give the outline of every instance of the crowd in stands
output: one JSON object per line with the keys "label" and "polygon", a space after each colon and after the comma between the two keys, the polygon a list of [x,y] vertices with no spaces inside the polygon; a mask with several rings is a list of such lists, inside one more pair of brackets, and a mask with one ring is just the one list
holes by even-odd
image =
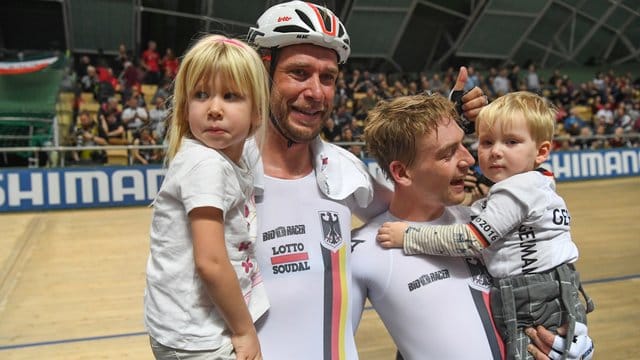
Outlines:
{"label": "crowd in stands", "polygon": [[[597,73],[592,80],[575,85],[571,78],[557,69],[546,80],[539,75],[535,65],[528,66],[526,72],[516,65],[511,67],[491,68],[485,71],[478,71],[472,67],[468,67],[469,75],[465,90],[479,86],[491,101],[507,93],[515,91],[529,91],[537,93],[548,99],[558,109],[555,149],[565,151],[640,146],[640,77],[635,79],[629,74],[617,75],[612,71]],[[448,96],[457,75],[457,69],[450,68],[441,73],[422,73],[411,76],[395,76],[358,69],[340,73],[334,113],[323,131],[322,136],[329,141],[338,142],[360,141],[367,113],[378,101],[404,95],[415,94],[427,91]],[[357,155],[362,156],[362,147],[353,144],[349,148]]]}
{"label": "crowd in stands", "polygon": [[[154,41],[149,41],[145,50],[138,56],[133,55],[124,45],[120,45],[117,56],[109,57],[99,54],[94,60],[88,56],[80,56],[73,69],[72,89],[76,94],[74,108],[76,121],[72,122],[67,143],[79,146],[116,145],[161,145],[164,139],[168,112],[167,100],[171,94],[171,87],[180,62],[170,47],[161,56]],[[132,162],[141,164],[158,163],[162,161],[162,153],[159,149],[135,147],[131,156]],[[107,159],[105,151],[93,150],[73,152],[69,160],[80,163],[90,162],[103,164]]]}
{"label": "crowd in stands", "polygon": [[[149,41],[145,50],[136,57],[121,44],[117,56],[80,56],[74,67],[74,90],[77,94],[75,110],[77,117],[70,132],[70,142],[78,145],[93,145],[124,144],[151,145],[162,144],[166,130],[167,102],[171,94],[171,87],[180,61],[169,47],[161,55],[154,41]],[[464,90],[477,86],[483,89],[490,101],[509,92],[526,90],[542,95],[558,108],[555,150],[577,150],[640,146],[640,78],[633,79],[630,74],[616,74],[612,71],[599,72],[589,81],[575,84],[569,76],[556,69],[548,78],[542,78],[533,64],[524,70],[516,65],[507,67],[491,67],[482,71],[468,66],[469,77]],[[355,68],[351,69],[343,68],[338,76],[334,111],[322,130],[321,136],[328,141],[339,142],[359,157],[365,157],[362,136],[368,112],[378,101],[427,91],[448,96],[457,75],[457,69],[451,68],[441,72],[410,74],[390,74]],[[134,163],[157,163],[162,161],[162,152],[156,149],[135,150],[131,157]],[[106,161],[102,151],[80,152],[72,155],[72,161],[90,160],[96,162]],[[83,102],[87,101],[87,93],[98,106],[93,110],[83,110]]]}

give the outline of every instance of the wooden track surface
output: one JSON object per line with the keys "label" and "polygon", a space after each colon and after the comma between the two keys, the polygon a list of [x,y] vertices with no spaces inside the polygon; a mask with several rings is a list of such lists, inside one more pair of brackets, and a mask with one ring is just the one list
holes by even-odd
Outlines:
{"label": "wooden track surface", "polygon": [[[142,300],[146,257],[148,252],[148,227],[151,212],[149,208],[110,209],[1,214],[0,221],[2,232],[0,239],[0,359],[49,359],[53,360],[86,359],[152,359],[142,322]],[[597,310],[589,316],[589,328],[596,345],[596,359],[639,359],[640,319],[640,235],[640,177],[565,183],[559,185],[559,193],[565,197],[571,213],[573,237],[580,249],[580,259],[577,265],[588,292],[595,299]],[[374,311],[370,310],[365,313],[357,338],[361,358],[365,360],[394,359],[393,344]]]}

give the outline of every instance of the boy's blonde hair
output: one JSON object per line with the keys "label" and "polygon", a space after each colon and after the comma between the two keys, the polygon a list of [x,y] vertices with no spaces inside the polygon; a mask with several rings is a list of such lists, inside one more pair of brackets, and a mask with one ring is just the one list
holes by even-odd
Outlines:
{"label": "boy's blonde hair", "polygon": [[248,136],[253,135],[259,138],[264,131],[264,122],[268,119],[269,109],[269,79],[261,59],[255,50],[242,41],[225,37],[221,35],[206,35],[198,40],[187,52],[182,59],[179,70],[175,78],[170,119],[167,136],[168,146],[166,157],[166,163],[170,162],[178,151],[184,137],[192,138],[188,120],[188,104],[193,91],[203,84],[209,84],[219,75],[223,83],[230,88],[251,99],[252,113],[258,115],[252,122]]}
{"label": "boy's blonde hair", "polygon": [[438,94],[431,95],[421,94],[410,96],[401,96],[388,101],[381,101],[368,113],[367,124],[364,131],[364,136],[369,152],[376,160],[381,169],[389,179],[393,179],[389,171],[389,167],[392,161],[397,160],[410,167],[415,161],[417,149],[416,140],[425,134],[437,133],[438,125],[443,121],[455,121],[458,116],[452,102]]}
{"label": "boy's blonde hair", "polygon": [[519,91],[506,94],[498,98],[482,109],[479,114],[476,120],[476,133],[480,123],[485,123],[488,128],[492,128],[497,121],[504,120],[500,126],[508,128],[511,124],[510,120],[519,115],[523,116],[533,139],[538,144],[547,141],[552,141],[556,122],[556,111],[546,99],[533,93],[524,91]]}

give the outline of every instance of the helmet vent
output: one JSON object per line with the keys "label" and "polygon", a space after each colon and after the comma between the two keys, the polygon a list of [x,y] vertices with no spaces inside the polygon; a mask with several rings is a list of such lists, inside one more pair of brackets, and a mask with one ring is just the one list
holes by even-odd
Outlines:
{"label": "helmet vent", "polygon": [[288,25],[284,26],[280,26],[273,29],[274,32],[285,33],[306,33],[310,32],[306,29],[302,27],[294,25]]}
{"label": "helmet vent", "polygon": [[307,15],[303,12],[297,9],[295,11],[303,22],[311,29],[316,30],[313,24]]}
{"label": "helmet vent", "polygon": [[324,29],[326,29],[330,31],[332,30],[332,16],[331,16],[326,12],[321,9],[318,9],[321,14],[322,21],[324,22]]}

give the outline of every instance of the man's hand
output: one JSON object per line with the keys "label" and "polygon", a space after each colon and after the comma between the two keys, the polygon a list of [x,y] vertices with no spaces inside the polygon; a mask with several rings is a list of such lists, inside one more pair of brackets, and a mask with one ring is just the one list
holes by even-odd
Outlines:
{"label": "man's hand", "polygon": [[456,101],[456,94],[461,94],[462,96],[460,107],[457,108],[467,120],[473,121],[478,115],[483,107],[489,103],[487,98],[479,87],[475,87],[464,94],[464,86],[467,81],[467,67],[461,66],[456,79],[456,84],[454,85],[450,96],[452,101]]}
{"label": "man's hand", "polygon": [[409,225],[403,222],[385,222],[380,228],[376,237],[376,239],[382,247],[387,248],[402,248],[404,241],[404,234]]}
{"label": "man's hand", "polygon": [[[563,353],[566,339],[563,337],[566,333],[567,326],[565,325],[557,329],[559,330],[557,335],[544,328],[543,326],[538,326],[534,328],[527,328],[524,332],[531,338],[532,344],[528,346],[528,350],[536,360],[560,359]],[[592,359],[594,351],[594,347],[592,339],[587,335],[587,328],[583,323],[576,322],[574,338],[567,355],[567,359],[584,360],[588,360]]]}

